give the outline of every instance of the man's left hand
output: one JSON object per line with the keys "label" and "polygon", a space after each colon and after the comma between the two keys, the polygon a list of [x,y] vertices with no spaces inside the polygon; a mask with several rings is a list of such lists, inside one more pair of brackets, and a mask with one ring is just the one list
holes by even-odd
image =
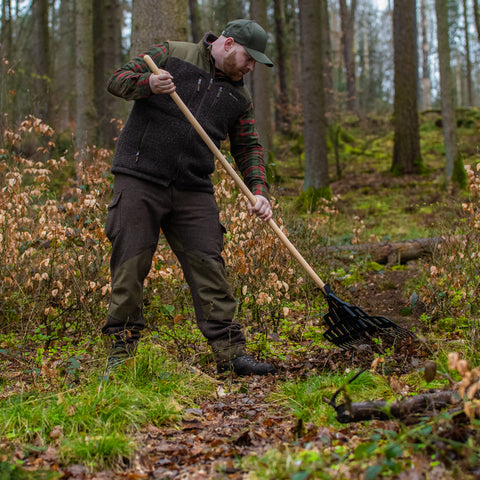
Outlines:
{"label": "man's left hand", "polygon": [[261,195],[255,195],[256,201],[255,205],[252,205],[249,201],[247,207],[250,215],[256,214],[258,217],[264,221],[268,221],[272,218],[273,214],[270,202],[267,198]]}

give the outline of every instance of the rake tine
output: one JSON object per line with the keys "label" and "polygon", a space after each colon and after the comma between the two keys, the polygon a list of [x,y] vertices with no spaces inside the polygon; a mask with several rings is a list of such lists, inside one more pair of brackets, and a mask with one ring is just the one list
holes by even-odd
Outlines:
{"label": "rake tine", "polygon": [[323,317],[325,322],[329,328],[324,334],[324,338],[338,346],[347,350],[353,348],[363,341],[369,340],[377,334],[383,333],[400,338],[414,337],[413,333],[407,329],[398,325],[388,318],[381,316],[370,316],[361,308],[341,300],[337,297],[333,293],[329,286],[325,285],[324,292],[329,308],[328,312]]}

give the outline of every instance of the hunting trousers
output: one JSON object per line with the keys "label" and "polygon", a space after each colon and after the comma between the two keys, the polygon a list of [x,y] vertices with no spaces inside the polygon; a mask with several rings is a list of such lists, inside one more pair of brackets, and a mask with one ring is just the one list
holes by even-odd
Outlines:
{"label": "hunting trousers", "polygon": [[218,208],[214,196],[210,193],[177,190],[173,185],[166,188],[126,175],[115,175],[113,196],[108,209],[106,224],[106,234],[112,245],[110,265],[112,288],[107,319],[102,329],[102,333],[136,343],[145,324],[143,309],[143,293],[144,281],[150,270],[161,230],[180,263],[191,293],[198,327],[212,348],[217,363],[230,360],[245,353],[245,338],[240,325],[233,320],[236,304],[226,274],[222,255],[224,230],[219,220]]}

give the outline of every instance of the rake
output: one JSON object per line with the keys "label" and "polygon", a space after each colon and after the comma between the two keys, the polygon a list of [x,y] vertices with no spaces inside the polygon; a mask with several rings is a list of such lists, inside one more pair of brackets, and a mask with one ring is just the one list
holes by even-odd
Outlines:
{"label": "rake", "polygon": [[[325,339],[337,346],[346,350],[353,349],[358,345],[369,341],[373,337],[383,333],[395,337],[402,338],[415,337],[411,331],[398,325],[391,320],[382,316],[371,316],[359,307],[341,300],[334,294],[329,286],[325,283],[321,279],[275,222],[274,219],[269,219],[268,224],[284,245],[305,270],[320,289],[328,304],[328,311],[323,318],[329,328],[323,334]],[[255,197],[225,157],[220,151],[176,92],[172,92],[170,96],[212,152],[235,182],[241,191],[253,206],[256,201]],[[154,74],[158,74],[162,72],[149,55],[145,55],[144,60]]]}

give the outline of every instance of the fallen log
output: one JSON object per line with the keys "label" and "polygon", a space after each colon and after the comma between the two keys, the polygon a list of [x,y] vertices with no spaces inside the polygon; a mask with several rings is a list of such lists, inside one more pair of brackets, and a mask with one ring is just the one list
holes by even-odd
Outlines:
{"label": "fallen log", "polygon": [[447,241],[446,237],[436,236],[438,237],[416,239],[412,240],[397,242],[386,242],[371,244],[362,244],[342,246],[319,247],[317,253],[324,256],[334,254],[339,252],[369,255],[373,261],[383,265],[404,264],[411,260],[414,260],[422,257],[431,255],[440,243]]}
{"label": "fallen log", "polygon": [[453,391],[441,390],[418,395],[401,400],[389,403],[385,401],[369,401],[350,403],[345,403],[338,405],[332,404],[333,399],[329,402],[336,412],[337,420],[341,423],[350,423],[373,420],[386,420],[394,418],[409,424],[414,423],[422,417],[436,415],[441,410],[448,408],[455,407],[462,403],[457,392]]}

